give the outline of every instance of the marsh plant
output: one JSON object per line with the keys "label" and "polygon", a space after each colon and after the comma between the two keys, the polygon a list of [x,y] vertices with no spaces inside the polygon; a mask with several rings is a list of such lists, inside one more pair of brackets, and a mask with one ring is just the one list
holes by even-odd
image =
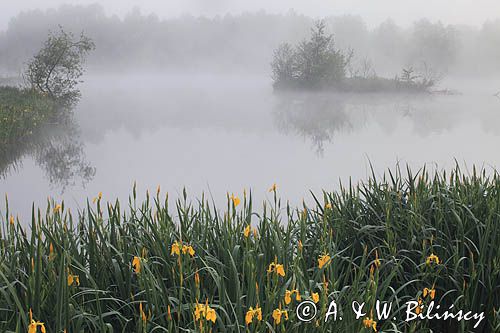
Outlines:
{"label": "marsh plant", "polygon": [[[168,196],[158,188],[154,196],[147,194],[144,201],[138,201],[135,186],[127,203],[109,200],[101,192],[77,215],[72,215],[62,202],[49,201],[45,211],[34,209],[31,222],[17,219],[7,206],[1,222],[0,255],[0,331],[8,332],[40,332],[43,327],[48,332],[328,332],[333,330],[347,332],[498,332],[500,328],[500,249],[497,245],[500,241],[500,175],[474,171],[466,176],[458,168],[450,172],[432,174],[423,169],[414,175],[410,170],[389,172],[382,179],[374,177],[365,182],[343,186],[338,190],[313,197],[315,204],[293,207],[281,201],[279,185],[273,184],[268,190],[269,199],[258,209],[254,209],[251,191],[227,194],[227,207],[217,207],[203,196],[195,201],[189,200],[185,191],[172,207]],[[434,301],[447,310],[452,304],[456,309],[484,313],[485,318],[475,330],[473,321],[429,320],[404,321],[404,302],[415,301],[425,310]],[[318,320],[303,324],[298,320],[295,309],[305,299],[317,305]],[[378,320],[374,310],[376,299],[392,302],[395,320]],[[323,317],[332,298],[340,305],[342,320],[323,322]],[[365,315],[357,320],[349,307],[353,300],[365,303]]]}

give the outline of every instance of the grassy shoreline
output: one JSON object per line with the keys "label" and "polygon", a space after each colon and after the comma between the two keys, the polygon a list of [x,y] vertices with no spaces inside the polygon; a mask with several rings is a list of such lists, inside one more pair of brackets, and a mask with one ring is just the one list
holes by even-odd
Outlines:
{"label": "grassy shoreline", "polygon": [[5,86],[0,86],[0,174],[27,152],[36,141],[41,129],[51,122],[56,121],[57,111],[57,105],[55,101],[47,96],[41,94],[27,89]]}
{"label": "grassy shoreline", "polygon": [[415,82],[404,82],[398,79],[392,79],[376,76],[378,77],[347,77],[334,84],[326,85],[321,85],[310,87],[303,87],[300,83],[291,81],[279,82],[272,85],[276,93],[291,91],[320,92],[332,92],[350,94],[371,94],[375,93],[382,94],[411,94],[420,95],[427,94],[429,95],[433,93],[432,86],[428,86],[424,84]]}
{"label": "grassy shoreline", "polygon": [[[0,330],[7,332],[26,332],[30,321],[30,309],[33,320],[43,322],[48,332],[152,332],[190,331],[245,332],[326,332],[333,329],[349,332],[374,332],[365,318],[375,319],[377,331],[408,332],[494,332],[500,329],[500,218],[500,176],[476,173],[466,176],[457,169],[450,173],[431,175],[423,171],[415,175],[402,176],[399,171],[385,179],[372,179],[361,185],[346,187],[317,199],[317,206],[293,208],[281,205],[278,187],[271,188],[274,199],[255,211],[250,193],[228,196],[228,205],[221,211],[204,198],[191,203],[186,194],[170,208],[168,197],[159,191],[142,202],[137,202],[135,188],[128,203],[122,206],[118,201],[106,203],[99,194],[78,217],[65,210],[63,203],[50,202],[45,211],[34,211],[30,231],[24,230],[7,209],[0,222]],[[435,301],[447,309],[452,303],[458,309],[484,312],[485,319],[477,329],[472,328],[474,322],[438,321],[420,321],[404,322],[404,302],[421,299],[427,306],[430,301],[429,290],[435,290]],[[343,321],[299,323],[295,311],[298,293],[302,300],[317,300],[318,313],[324,315],[330,300],[334,298],[342,308]],[[393,302],[395,321],[379,321],[371,315],[376,299]],[[355,319],[349,305],[353,300],[366,303],[367,315],[362,319]],[[285,311],[278,325],[275,310]],[[254,309],[260,308],[261,318]]]}

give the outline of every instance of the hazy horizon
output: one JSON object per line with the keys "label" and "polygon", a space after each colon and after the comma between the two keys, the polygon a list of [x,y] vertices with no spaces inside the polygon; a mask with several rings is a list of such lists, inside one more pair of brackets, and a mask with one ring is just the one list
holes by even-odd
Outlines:
{"label": "hazy horizon", "polygon": [[425,18],[434,21],[440,21],[444,24],[461,24],[479,26],[488,21],[500,18],[500,2],[493,0],[483,0],[475,1],[472,7],[470,1],[462,0],[445,0],[437,2],[430,0],[410,0],[406,1],[390,0],[382,0],[375,2],[363,0],[342,0],[331,3],[319,0],[304,1],[294,0],[280,0],[269,2],[262,0],[250,1],[234,0],[214,0],[208,4],[201,0],[172,0],[167,3],[159,0],[142,1],[138,0],[110,0],[105,2],[92,0],[47,0],[42,4],[36,0],[23,0],[2,5],[0,13],[0,30],[5,30],[8,26],[9,20],[24,11],[36,9],[46,10],[56,8],[64,4],[75,5],[100,4],[108,15],[117,15],[122,18],[137,7],[144,14],[154,14],[163,19],[188,15],[213,17],[218,15],[233,14],[239,14],[245,12],[255,12],[263,10],[269,13],[285,13],[292,10],[298,13],[313,17],[322,17],[334,15],[356,15],[362,17],[369,27],[373,27],[390,18],[394,20],[398,25],[407,26],[420,19]]}

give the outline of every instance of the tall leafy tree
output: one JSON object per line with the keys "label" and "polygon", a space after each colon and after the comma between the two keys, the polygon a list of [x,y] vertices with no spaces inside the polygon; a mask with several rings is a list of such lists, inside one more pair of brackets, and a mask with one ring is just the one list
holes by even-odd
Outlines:
{"label": "tall leafy tree", "polygon": [[93,41],[82,33],[78,38],[60,28],[59,33],[50,33],[41,50],[30,61],[24,74],[25,79],[31,88],[43,94],[48,95],[58,101],[65,106],[71,106],[75,104],[80,97],[80,91],[76,88],[84,71],[83,64],[88,53],[95,48]]}

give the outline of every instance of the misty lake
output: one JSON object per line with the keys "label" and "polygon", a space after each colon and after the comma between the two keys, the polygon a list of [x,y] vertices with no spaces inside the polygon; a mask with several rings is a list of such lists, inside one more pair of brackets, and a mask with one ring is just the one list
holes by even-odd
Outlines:
{"label": "misty lake", "polygon": [[88,73],[82,86],[82,98],[74,113],[74,120],[65,142],[71,142],[71,148],[46,150],[45,154],[27,154],[0,179],[0,194],[8,194],[10,211],[23,217],[30,213],[31,204],[45,208],[47,195],[76,209],[85,204],[82,198],[92,198],[102,190],[104,200],[127,199],[136,180],[138,193],[155,192],[158,185],[173,198],[179,197],[184,186],[193,200],[204,193],[219,203],[224,202],[227,192],[242,196],[243,189],[251,189],[258,202],[272,196],[266,192],[273,183],[277,183],[280,196],[297,205],[303,198],[310,200],[310,190],[317,192],[338,188],[340,179],[345,183],[367,178],[370,174],[370,161],[378,175],[400,163],[403,167],[407,164],[417,169],[425,164],[431,169],[449,169],[455,165],[455,159],[465,168],[475,164],[489,169],[500,166],[500,155],[496,153],[500,140],[500,100],[492,95],[500,88],[500,81],[455,81],[448,79],[442,86],[460,90],[462,95],[340,95],[325,93],[274,94],[270,79],[265,75],[199,75],[173,74],[100,76]]}

